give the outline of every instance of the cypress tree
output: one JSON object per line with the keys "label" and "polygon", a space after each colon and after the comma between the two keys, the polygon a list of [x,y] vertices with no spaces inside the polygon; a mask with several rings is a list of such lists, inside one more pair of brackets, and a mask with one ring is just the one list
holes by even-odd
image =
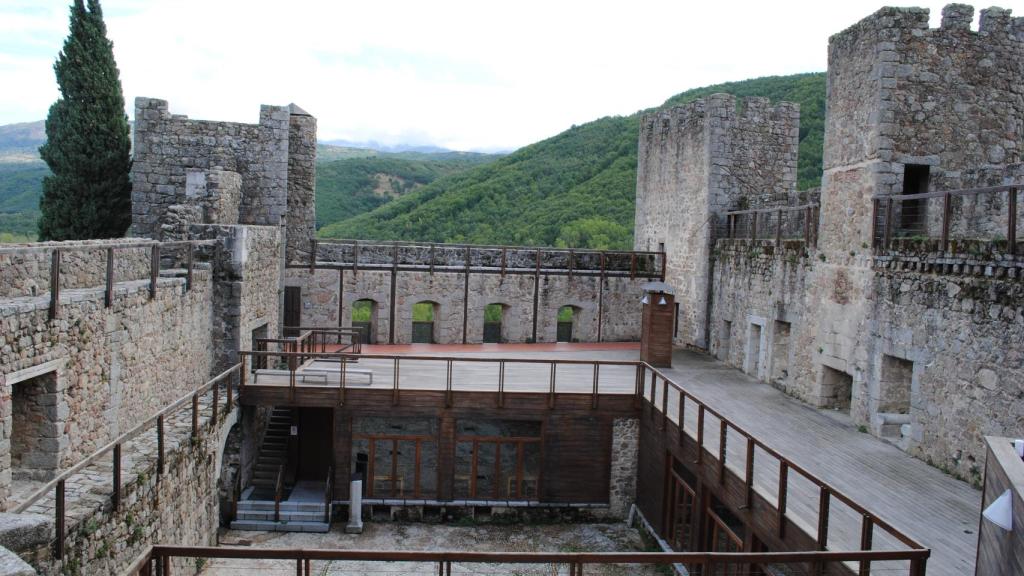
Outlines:
{"label": "cypress tree", "polygon": [[129,124],[124,111],[124,98],[111,43],[107,38],[99,0],[74,0],[70,17],[70,32],[54,66],[61,97],[50,107],[45,125],[47,141],[39,151],[53,174],[43,179],[43,194],[40,204],[42,214],[39,223],[39,240],[62,240],[119,237],[124,235],[131,221],[130,146]]}

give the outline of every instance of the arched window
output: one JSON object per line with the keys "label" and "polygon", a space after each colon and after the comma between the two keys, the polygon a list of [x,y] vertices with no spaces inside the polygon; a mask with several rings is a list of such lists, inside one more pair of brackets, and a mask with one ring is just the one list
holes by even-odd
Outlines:
{"label": "arched window", "polygon": [[363,330],[362,337],[362,342],[370,344],[376,343],[377,311],[378,307],[376,301],[369,299],[360,299],[353,303],[351,311],[351,326],[354,328],[359,328]]}

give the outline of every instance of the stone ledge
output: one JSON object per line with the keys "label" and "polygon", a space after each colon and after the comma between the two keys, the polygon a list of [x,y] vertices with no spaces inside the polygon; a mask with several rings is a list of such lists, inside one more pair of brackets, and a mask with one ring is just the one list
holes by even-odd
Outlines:
{"label": "stone ledge", "polygon": [[[6,549],[20,551],[29,550],[48,543],[52,539],[53,524],[52,519],[44,515],[27,513],[20,514],[6,513],[0,513],[0,545]],[[0,569],[0,575],[9,573]]]}

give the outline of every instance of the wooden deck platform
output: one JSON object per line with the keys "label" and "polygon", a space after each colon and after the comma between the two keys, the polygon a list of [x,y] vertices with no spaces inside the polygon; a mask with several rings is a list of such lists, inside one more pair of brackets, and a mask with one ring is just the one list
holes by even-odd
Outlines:
{"label": "wooden deck platform", "polygon": [[[674,367],[661,372],[783,455],[851,497],[933,551],[928,566],[928,575],[958,576],[974,574],[980,498],[980,492],[871,435],[859,432],[848,416],[834,411],[814,409],[705,355],[678,349],[674,355]],[[405,347],[376,346],[368,353],[491,358],[506,358],[505,391],[547,391],[551,365],[518,363],[510,359],[634,361],[640,356],[636,345],[560,345],[471,346]],[[401,389],[445,389],[446,361],[402,360],[398,381]],[[817,488],[797,477],[790,477],[789,518],[813,534],[818,512]],[[499,369],[495,363],[457,362],[453,364],[455,390],[496,391]],[[854,550],[860,547],[860,518],[850,510],[846,515],[838,504],[833,509],[828,548]],[[591,366],[560,364],[557,369],[557,392],[591,394],[594,373]],[[601,366],[598,385],[602,394],[633,394],[635,369],[626,366]],[[778,462],[755,455],[755,488],[773,501],[777,486]],[[375,371],[373,388],[392,388],[394,381],[393,360],[362,358],[358,367]],[[710,449],[718,445],[718,422],[710,416],[705,423],[704,445]],[[746,446],[730,441],[728,455],[729,467],[744,461]],[[695,438],[696,408],[685,416],[687,432]],[[892,548],[895,543],[876,531],[875,548]],[[673,393],[668,401],[670,419],[678,422],[677,400]],[[889,567],[879,562],[872,572]]]}

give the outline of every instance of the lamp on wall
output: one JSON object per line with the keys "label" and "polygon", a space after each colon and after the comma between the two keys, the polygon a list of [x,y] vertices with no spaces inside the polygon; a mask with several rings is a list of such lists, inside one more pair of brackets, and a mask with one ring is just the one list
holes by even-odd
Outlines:
{"label": "lamp on wall", "polygon": [[1012,504],[1011,491],[1008,489],[983,511],[983,517],[1004,530],[1008,531],[1012,531]]}
{"label": "lamp on wall", "polygon": [[658,303],[660,305],[664,305],[667,303],[664,297],[665,296],[661,296]]}
{"label": "lamp on wall", "polygon": [[647,293],[645,292],[641,300],[641,303],[645,305],[649,303],[649,299]]}

